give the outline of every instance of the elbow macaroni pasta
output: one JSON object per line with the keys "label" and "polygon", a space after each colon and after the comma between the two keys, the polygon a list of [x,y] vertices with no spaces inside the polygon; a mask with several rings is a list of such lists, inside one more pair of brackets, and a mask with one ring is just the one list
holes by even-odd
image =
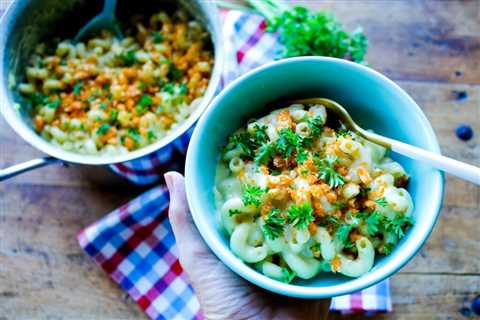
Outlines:
{"label": "elbow macaroni pasta", "polygon": [[253,121],[230,137],[218,165],[215,192],[220,222],[230,238],[230,247],[233,253],[243,261],[250,264],[265,275],[278,281],[289,282],[295,277],[310,279],[325,271],[335,272],[350,277],[358,277],[368,272],[373,266],[376,255],[390,253],[412,223],[413,202],[405,187],[408,177],[400,164],[385,156],[387,150],[339,127],[335,129],[325,126],[327,115],[325,108],[320,105],[307,106],[295,104]]}
{"label": "elbow macaroni pasta", "polygon": [[35,130],[45,139],[62,148],[76,153],[96,155],[102,154],[109,155],[123,154],[143,147],[161,139],[189,117],[199,104],[207,88],[213,64],[213,53],[208,47],[209,35],[197,21],[193,20],[182,10],[177,10],[168,16],[164,11],[148,17],[137,17],[132,20],[128,30],[124,30],[126,37],[120,41],[104,30],[100,36],[75,44],[70,40],[63,40],[48,46],[44,43],[38,45],[26,68],[24,83],[18,84],[17,91],[25,98],[22,104],[31,114]]}

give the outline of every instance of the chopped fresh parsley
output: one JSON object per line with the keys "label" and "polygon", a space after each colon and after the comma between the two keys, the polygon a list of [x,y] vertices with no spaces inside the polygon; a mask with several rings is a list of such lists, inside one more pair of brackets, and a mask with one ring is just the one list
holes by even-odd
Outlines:
{"label": "chopped fresh parsley", "polygon": [[335,210],[339,209],[342,209],[346,207],[347,207],[347,205],[343,203],[335,203],[331,205],[333,207],[331,208]]}
{"label": "chopped fresh parsley", "polygon": [[257,207],[261,205],[261,199],[263,195],[267,192],[267,189],[263,189],[257,186],[250,185],[246,184],[248,185],[244,185],[244,190],[241,198],[244,205],[248,206],[249,205],[253,205]]}
{"label": "chopped fresh parsley", "polygon": [[175,87],[173,83],[167,83],[163,85],[162,88],[163,91],[171,94],[174,94],[175,90]]}
{"label": "chopped fresh parsley", "polygon": [[383,197],[384,198],[379,198],[375,200],[375,203],[380,206],[382,207],[386,207],[388,204],[385,198]]}
{"label": "chopped fresh parsley", "polygon": [[258,164],[268,164],[275,154],[275,145],[271,143],[264,143],[259,149],[256,156],[255,157],[255,162]]}
{"label": "chopped fresh parsley", "polygon": [[340,220],[336,216],[330,215],[328,216],[324,219],[326,222],[331,224],[335,226],[336,227],[337,227],[341,224]]}
{"label": "chopped fresh parsley", "polygon": [[46,105],[49,101],[49,97],[44,94],[39,92],[35,92],[30,95],[29,96],[29,100],[33,106],[42,105]]}
{"label": "chopped fresh parsley", "polygon": [[322,133],[323,129],[324,121],[323,117],[319,116],[318,116],[314,118],[310,118],[308,121],[308,125],[311,131],[311,135],[314,137],[316,137],[320,135]]}
{"label": "chopped fresh parsley", "polygon": [[100,109],[104,110],[107,109],[108,105],[106,103],[102,102],[100,105]]}
{"label": "chopped fresh parsley", "polygon": [[236,209],[230,209],[229,212],[229,216],[233,216],[234,215],[239,214],[242,212]]}
{"label": "chopped fresh parsley", "polygon": [[321,255],[321,247],[320,243],[317,243],[313,244],[310,248],[311,251],[314,256],[314,257],[319,258]]}
{"label": "chopped fresh parsley", "polygon": [[110,129],[111,127],[112,129],[112,126],[108,124],[102,124],[97,130],[97,134],[102,136],[106,134],[107,134],[107,133]]}
{"label": "chopped fresh parsley", "polygon": [[390,255],[393,250],[396,244],[397,243],[385,242],[383,245],[383,254],[386,255]]}
{"label": "chopped fresh parsley", "polygon": [[[268,136],[266,133],[266,126],[255,125],[254,128],[255,129],[253,133],[246,131],[235,134],[230,136],[228,140],[227,147],[224,149],[227,151],[240,147],[245,154],[246,157],[255,160],[257,164],[267,164],[274,156],[276,152],[276,148],[274,144],[268,142]],[[258,149],[258,152],[255,151]]]}
{"label": "chopped fresh parsley", "polygon": [[288,268],[282,268],[282,272],[284,277],[284,281],[285,283],[289,283],[295,278],[296,274],[296,273]]}
{"label": "chopped fresh parsley", "polygon": [[61,104],[61,100],[59,99],[54,99],[56,100],[51,101],[53,100],[48,100],[48,103],[47,101],[46,105],[48,108],[57,109]]}
{"label": "chopped fresh parsley", "polygon": [[154,132],[152,130],[148,130],[150,131],[147,131],[147,138],[149,141],[153,141],[156,140],[156,136]]}
{"label": "chopped fresh parsley", "polygon": [[182,95],[186,95],[188,92],[188,87],[185,83],[181,83],[183,84],[180,84],[179,89],[179,94]]}
{"label": "chopped fresh parsley", "polygon": [[309,157],[309,153],[304,149],[303,148],[299,148],[297,151],[297,154],[295,158],[297,162],[297,163],[301,164],[306,161]]}
{"label": "chopped fresh parsley", "polygon": [[144,94],[140,99],[138,103],[139,106],[145,107],[149,106],[153,104],[153,100],[151,96],[147,94]]}
{"label": "chopped fresh parsley", "polygon": [[313,213],[313,209],[310,203],[306,202],[305,204],[299,205],[294,204],[287,210],[288,218],[288,223],[300,229],[305,229],[308,227],[309,223],[315,220]]}
{"label": "chopped fresh parsley", "polygon": [[136,144],[139,144],[141,141],[141,136],[139,132],[136,128],[128,128],[127,132],[130,137],[134,140]]}
{"label": "chopped fresh parsley", "polygon": [[288,128],[284,128],[279,131],[279,137],[276,144],[276,148],[279,153],[285,158],[290,157],[300,144],[300,136],[295,133],[292,129]]}
{"label": "chopped fresh parsley", "polygon": [[81,82],[78,82],[74,85],[73,90],[73,94],[75,97],[79,95],[82,89],[84,84],[83,81],[79,81]]}
{"label": "chopped fresh parsley", "polygon": [[171,81],[176,81],[180,80],[183,76],[184,75],[183,71],[177,68],[175,64],[171,63],[170,64],[170,68],[168,73],[167,76]]}
{"label": "chopped fresh parsley", "polygon": [[255,156],[255,149],[257,148],[257,144],[256,142],[251,136],[248,132],[240,132],[240,133],[233,135],[229,137],[228,146],[232,148],[229,149],[233,149],[239,146],[247,156],[251,158]]}
{"label": "chopped fresh parsley", "polygon": [[134,65],[136,62],[137,64],[136,51],[132,49],[130,50],[128,50],[121,53],[119,57],[124,65],[129,67]]}
{"label": "chopped fresh parsley", "polygon": [[147,87],[146,83],[142,81],[140,81],[137,86],[139,88],[137,89],[143,90]]}
{"label": "chopped fresh parsley", "polygon": [[403,238],[405,235],[404,230],[409,228],[409,227],[413,226],[413,219],[402,214],[397,214],[395,218],[392,220],[388,219],[386,223],[386,230],[391,232],[395,234],[399,239]]}
{"label": "chopped fresh parsley", "polygon": [[146,94],[144,94],[140,99],[135,109],[138,114],[142,114],[148,111],[148,107],[152,105],[153,103],[152,97],[150,95]]}
{"label": "chopped fresh parsley", "polygon": [[334,165],[338,160],[338,157],[329,155],[322,159],[316,159],[315,162],[319,170],[318,177],[323,180],[327,182],[333,189],[339,186],[344,184],[344,177],[339,173],[335,169]]}
{"label": "chopped fresh parsley", "polygon": [[254,139],[259,143],[266,142],[269,140],[268,136],[266,132],[268,126],[255,124],[254,127],[255,131],[254,135]]}
{"label": "chopped fresh parsley", "polygon": [[110,112],[109,117],[109,121],[113,123],[115,123],[117,120],[119,112],[115,109],[112,109]]}
{"label": "chopped fresh parsley", "polygon": [[335,134],[336,134],[337,137],[343,137],[352,136],[351,130],[350,132],[348,129],[338,129]]}
{"label": "chopped fresh parsley", "polygon": [[335,237],[343,244],[347,243],[349,239],[348,237],[353,227],[350,225],[346,224],[342,224],[336,229],[335,233]]}
{"label": "chopped fresh parsley", "polygon": [[384,219],[382,214],[377,211],[374,211],[365,219],[366,229],[369,235],[373,236],[377,234],[379,232],[379,228]]}
{"label": "chopped fresh parsley", "polygon": [[285,222],[284,218],[280,214],[280,209],[274,208],[269,212],[264,220],[264,224],[262,226],[262,230],[265,236],[270,239],[273,240],[279,237],[283,234]]}
{"label": "chopped fresh parsley", "polygon": [[154,43],[158,44],[159,43],[163,42],[164,41],[164,37],[160,32],[156,31],[152,33]]}

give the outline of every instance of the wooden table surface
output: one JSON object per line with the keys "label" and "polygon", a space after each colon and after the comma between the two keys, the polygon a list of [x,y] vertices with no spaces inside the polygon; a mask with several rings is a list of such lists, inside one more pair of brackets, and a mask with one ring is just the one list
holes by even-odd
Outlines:
{"label": "wooden table surface", "polygon": [[[75,166],[63,167],[54,166],[23,175],[0,184],[0,319],[145,319],[144,315],[132,300],[111,281],[80,248],[75,238],[77,232],[144,190],[130,185],[104,168]],[[373,68],[392,78],[416,100],[431,122],[438,137],[444,154],[480,166],[480,19],[480,1],[373,1],[345,0],[341,1],[308,1],[308,6],[332,9],[348,27],[363,26],[370,42],[368,60]],[[467,312],[460,312],[480,291],[480,188],[447,175],[445,198],[441,216],[430,238],[418,255],[391,280],[394,312],[385,318],[393,319],[464,319]],[[4,120],[0,118],[0,168],[42,155],[13,132]],[[475,129],[476,136],[468,142],[462,142],[455,137],[454,130],[459,123],[467,123]],[[465,92],[468,96],[463,100],[458,99],[454,92]],[[3,10],[8,1],[0,1]]]}

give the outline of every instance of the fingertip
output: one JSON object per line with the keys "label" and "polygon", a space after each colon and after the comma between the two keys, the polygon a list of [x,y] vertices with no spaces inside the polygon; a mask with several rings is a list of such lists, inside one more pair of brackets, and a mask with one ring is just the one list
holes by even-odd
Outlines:
{"label": "fingertip", "polygon": [[167,187],[169,191],[170,198],[170,202],[168,215],[174,231],[177,234],[181,233],[182,228],[185,228],[188,222],[188,206],[186,200],[184,184],[184,180],[182,175],[176,172],[167,172],[164,176]]}

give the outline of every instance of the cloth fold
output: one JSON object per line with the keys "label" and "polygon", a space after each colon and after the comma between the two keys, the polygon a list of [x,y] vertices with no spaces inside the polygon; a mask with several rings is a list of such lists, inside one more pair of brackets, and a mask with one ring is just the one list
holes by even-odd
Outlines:
{"label": "cloth fold", "polygon": [[[157,186],[110,213],[102,219],[81,231],[77,237],[80,245],[107,274],[125,291],[135,300],[151,319],[202,319],[200,306],[193,290],[179,262],[173,233],[167,215],[169,201],[168,192],[164,186]],[[275,59],[281,47],[275,34],[265,33],[265,22],[262,17],[237,11],[223,11],[222,16],[224,23],[224,39],[226,63],[223,75],[223,85],[227,84],[245,72]],[[146,184],[158,181],[166,170],[181,168],[193,127],[173,144],[145,158],[111,166],[114,171],[137,184]],[[357,293],[333,298],[330,310],[346,313],[361,312],[365,314],[392,311],[388,280]]]}

